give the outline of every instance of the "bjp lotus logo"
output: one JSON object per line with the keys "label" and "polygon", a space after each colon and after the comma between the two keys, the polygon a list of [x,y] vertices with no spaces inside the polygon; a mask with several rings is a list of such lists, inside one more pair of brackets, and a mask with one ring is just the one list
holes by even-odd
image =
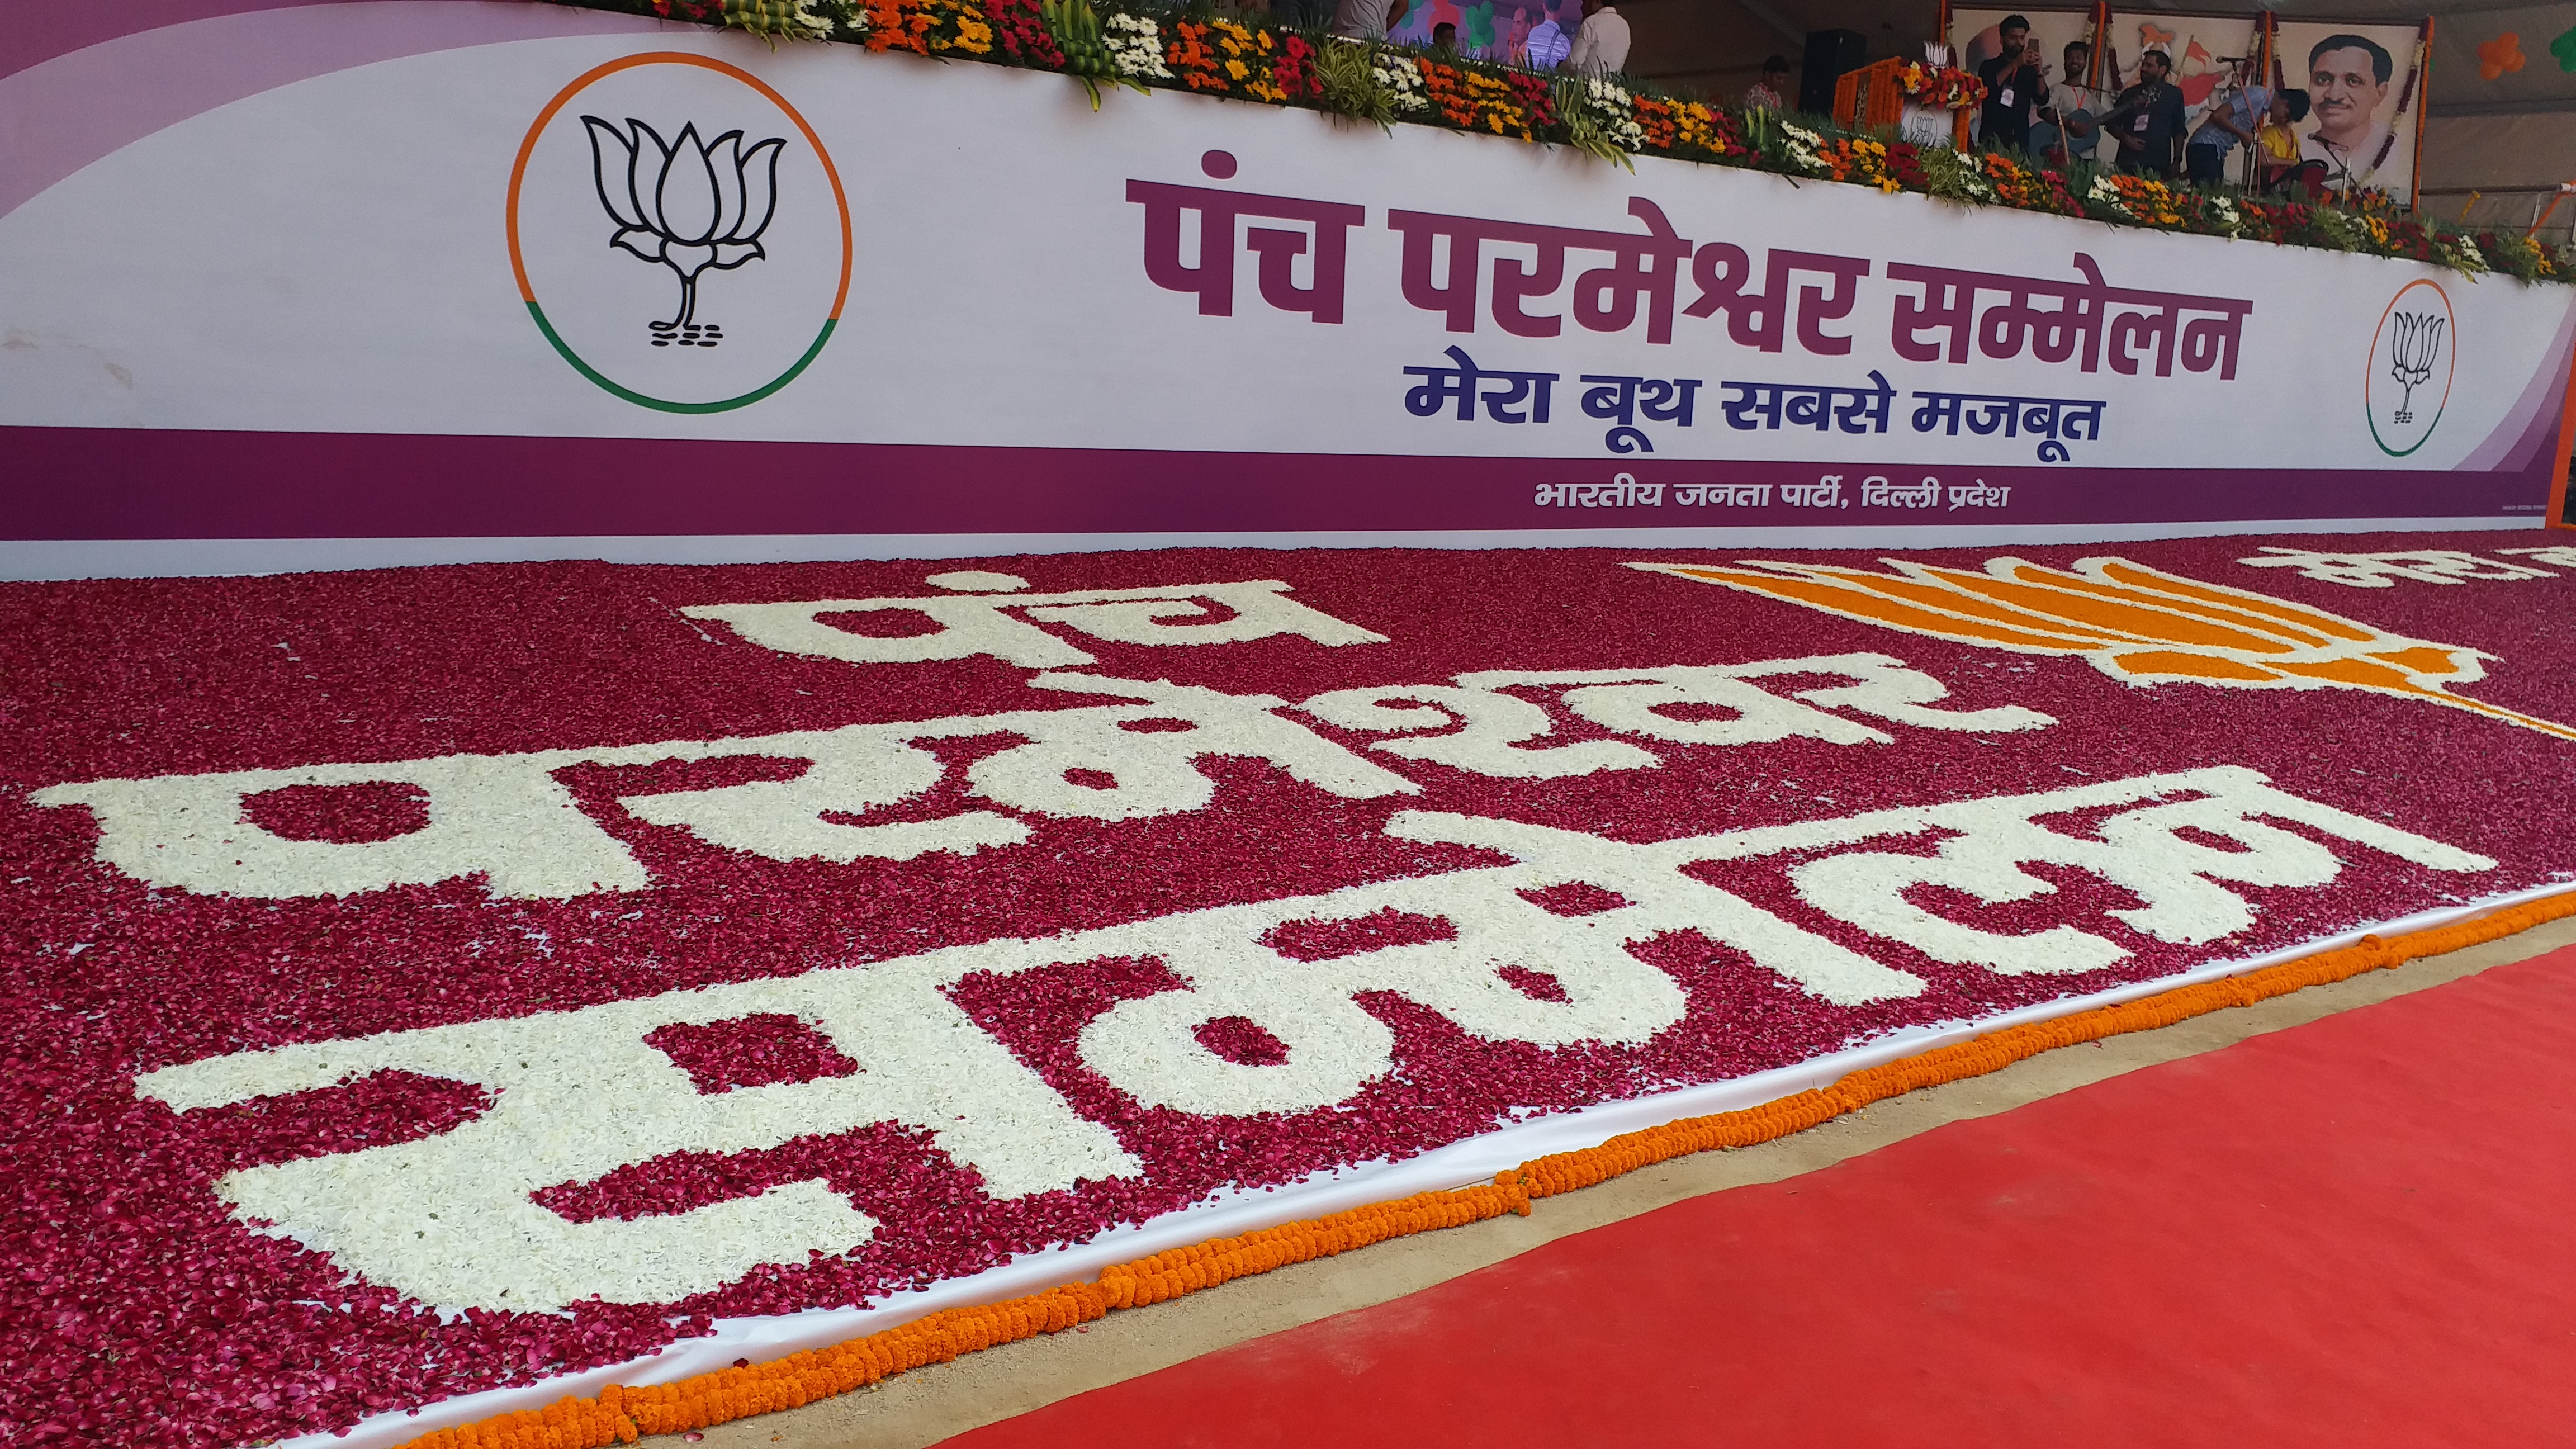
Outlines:
{"label": "bjp lotus logo", "polygon": [[601,205],[618,227],[609,244],[670,268],[680,283],[680,306],[674,319],[649,323],[653,345],[718,346],[721,328],[694,322],[699,276],[708,269],[729,270],[766,256],[759,239],[775,211],[777,163],[785,145],[783,138],[764,139],[745,149],[740,129],[701,143],[694,123],[685,125],[669,145],[645,121],[629,118],[625,132],[596,116],[581,117],[590,135],[596,191]]}
{"label": "bjp lotus logo", "polygon": [[2413,390],[2428,380],[2442,351],[2442,335],[2448,319],[2437,315],[2396,312],[2391,315],[2392,328],[2390,374],[2404,388],[2398,408],[2392,413],[2391,422],[2404,423],[2413,421]]}
{"label": "bjp lotus logo", "polygon": [[2427,701],[2576,741],[2576,729],[2450,693],[2448,687],[2484,679],[2482,652],[2389,633],[2327,611],[2173,575],[2119,558],[2080,559],[2070,573],[2007,557],[1990,560],[1982,573],[1887,559],[1893,574],[1835,565],[1747,561],[1735,567],[1639,563],[1630,567],[1726,586],[1880,626],[1987,648],[2084,657],[2109,676],[2139,686],[2182,681],[2233,688],[2352,689]]}
{"label": "bjp lotus logo", "polygon": [[2458,327],[2444,290],[2432,279],[2416,279],[2405,284],[2386,307],[2372,342],[2369,373],[2365,381],[2365,409],[2375,442],[2390,456],[2406,456],[2421,448],[2438,422],[2452,386]]}
{"label": "bjp lotus logo", "polygon": [[685,52],[647,52],[613,58],[573,78],[534,115],[510,170],[505,235],[512,272],[536,330],[578,377],[627,403],[674,414],[702,415],[750,406],[779,393],[813,364],[840,323],[857,250],[846,190],[822,135],[777,88],[741,66]]}

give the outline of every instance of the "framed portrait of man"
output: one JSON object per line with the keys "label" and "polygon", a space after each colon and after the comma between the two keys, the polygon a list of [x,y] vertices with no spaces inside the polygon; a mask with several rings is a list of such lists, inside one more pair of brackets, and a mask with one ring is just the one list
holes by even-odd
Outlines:
{"label": "framed portrait of man", "polygon": [[2416,184],[2416,120],[2422,109],[2420,26],[2284,20],[2279,26],[2275,51],[2284,88],[2307,93],[2307,118],[2299,124],[2302,160],[2323,166],[2326,186],[2337,191],[2366,189],[2384,192],[2403,203],[2412,203]]}

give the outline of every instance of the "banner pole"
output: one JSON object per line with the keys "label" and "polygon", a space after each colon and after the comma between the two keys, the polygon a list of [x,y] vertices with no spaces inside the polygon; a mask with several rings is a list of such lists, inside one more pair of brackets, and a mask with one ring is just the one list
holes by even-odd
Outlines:
{"label": "banner pole", "polygon": [[2576,520],[2568,517],[2571,457],[2576,457],[2576,345],[2571,345],[2567,362],[2569,372],[2557,449],[2552,465],[2552,479],[2545,521],[2546,528],[2576,531]]}
{"label": "banner pole", "polygon": [[2423,138],[2426,120],[2429,114],[2429,91],[2433,53],[2432,46],[2435,18],[2428,14],[2421,23],[2417,62],[2420,81],[2414,100],[2416,112],[2414,149],[2410,171],[2409,210],[2417,210],[2421,193]]}

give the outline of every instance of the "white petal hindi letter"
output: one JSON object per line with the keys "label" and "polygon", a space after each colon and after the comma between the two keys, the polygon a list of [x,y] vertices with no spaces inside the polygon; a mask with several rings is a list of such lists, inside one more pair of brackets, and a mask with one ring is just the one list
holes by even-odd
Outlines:
{"label": "white petal hindi letter", "polygon": [[[1386,637],[1285,597],[1290,585],[1276,579],[1172,587],[1157,598],[1116,597],[1106,590],[1098,600],[1057,603],[1031,599],[1030,615],[1107,641],[1146,645],[1189,645],[1242,642],[1290,634],[1331,646],[1389,642]],[[1201,601],[1213,601],[1231,611],[1229,617],[1219,617]],[[1148,590],[1125,590],[1116,595],[1147,594]]]}
{"label": "white petal hindi letter", "polygon": [[846,863],[865,858],[908,860],[936,850],[965,855],[989,846],[1017,844],[1028,838],[1028,826],[992,812],[971,811],[931,820],[878,823],[833,819],[907,801],[937,784],[945,771],[941,761],[889,728],[863,725],[832,731],[801,732],[747,741],[736,752],[805,759],[806,770],[795,779],[621,797],[620,804],[636,817],[655,824],[685,828],[711,844],[782,860],[817,859]]}
{"label": "white petal hindi letter", "polygon": [[1417,734],[1422,737],[1373,741],[1370,749],[1401,758],[1423,760],[1498,778],[1554,779],[1620,769],[1658,768],[1663,762],[1651,752],[1625,742],[1597,740],[1534,748],[1524,746],[1551,733],[1553,726],[1542,705],[1493,689],[1450,685],[1405,685],[1341,690],[1313,696],[1297,708],[1339,728],[1375,733]]}
{"label": "white petal hindi letter", "polygon": [[[577,758],[568,754],[445,757],[378,764],[327,764],[289,770],[260,770],[55,785],[33,794],[39,806],[86,805],[100,824],[99,860],[154,885],[200,892],[274,898],[348,894],[483,874],[493,894],[505,897],[568,897],[600,890],[641,890],[650,879],[625,846],[591,820],[550,772]],[[412,786],[426,797],[427,824],[407,834],[366,842],[290,839],[272,833],[246,817],[248,797],[292,786],[342,786],[380,783]]]}
{"label": "white petal hindi letter", "polygon": [[[1004,596],[943,595],[914,598],[849,599],[691,606],[679,611],[689,618],[722,621],[748,642],[781,652],[854,663],[932,662],[987,656],[1026,667],[1043,668],[1092,663],[1095,657],[1004,611],[1021,601]],[[824,614],[910,611],[930,617],[939,627],[932,632],[902,637],[869,637],[823,623]]]}
{"label": "white petal hindi letter", "polygon": [[[890,1121],[918,1127],[1001,1198],[1071,1188],[1084,1179],[1133,1175],[1139,1167],[1107,1130],[1075,1114],[1040,1078],[974,1025],[922,972],[889,971],[880,965],[676,992],[571,1011],[279,1048],[168,1067],[137,1078],[137,1093],[180,1111],[335,1086],[378,1071],[399,1070],[480,1085],[495,1098],[489,1111],[428,1138],[253,1167],[219,1178],[216,1191],[239,1213],[332,1258],[341,1269],[431,1303],[546,1313],[593,1296],[612,1302],[670,1302],[732,1282],[758,1266],[846,1252],[868,1240],[875,1224],[822,1182],[792,1182],[679,1212],[574,1221],[531,1196],[684,1153],[735,1154]],[[702,1025],[757,1014],[791,1014],[818,1028],[861,1069],[852,1075],[709,1091],[643,1038],[667,1024]]]}

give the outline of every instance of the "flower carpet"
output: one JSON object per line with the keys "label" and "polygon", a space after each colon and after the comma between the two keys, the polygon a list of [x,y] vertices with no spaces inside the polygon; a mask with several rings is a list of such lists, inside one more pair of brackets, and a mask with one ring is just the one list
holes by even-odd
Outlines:
{"label": "flower carpet", "polygon": [[0,1437],[33,1444],[231,1445],[346,1430],[388,1445],[435,1425],[869,1332],[922,1309],[1080,1278],[1135,1251],[1395,1195],[1405,1172],[1620,1111],[1595,1142],[1699,1091],[2307,948],[2435,912],[2530,899],[2576,880],[2576,618],[2576,550],[2540,533],[2224,539],[1936,552],[1195,550],[962,561],[695,567],[523,564],[278,577],[6,585],[5,811],[8,1285],[0,1302]]}

